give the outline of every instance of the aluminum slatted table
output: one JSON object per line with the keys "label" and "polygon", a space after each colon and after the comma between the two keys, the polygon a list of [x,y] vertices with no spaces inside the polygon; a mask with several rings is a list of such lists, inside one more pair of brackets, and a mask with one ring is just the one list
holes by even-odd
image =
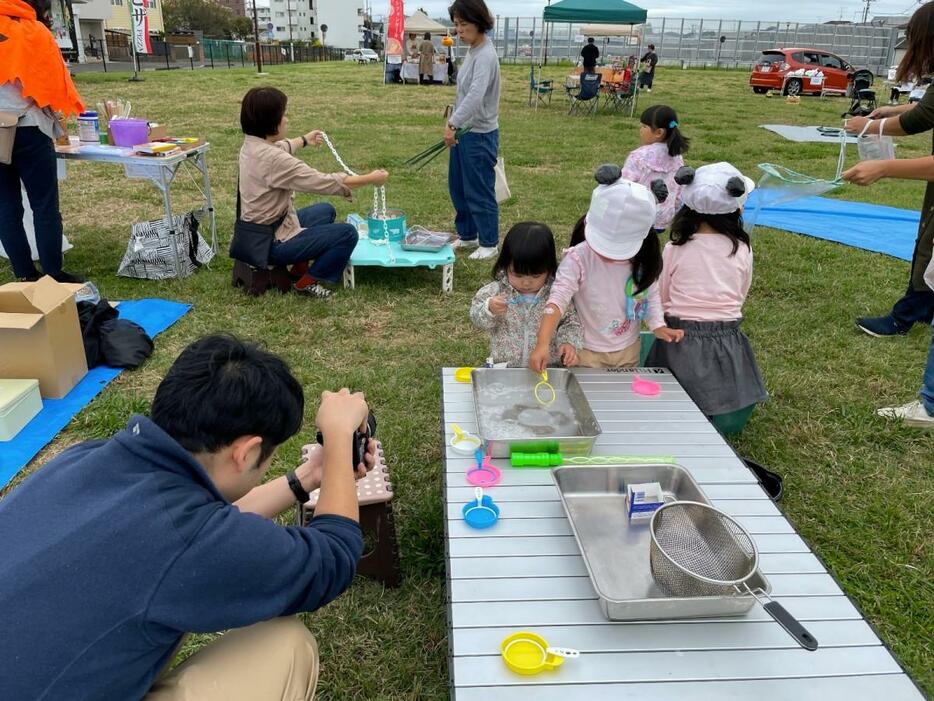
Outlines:
{"label": "aluminum slatted table", "polygon": [[[730,514],[751,531],[762,554],[760,566],[773,585],[773,595],[814,634],[822,646],[815,653],[803,650],[757,606],[741,617],[645,622],[609,622],[603,615],[548,469],[510,469],[507,460],[493,461],[504,471],[501,484],[488,490],[502,510],[501,520],[490,530],[473,530],[462,521],[461,508],[474,494],[463,476],[473,461],[445,448],[446,554],[451,695],[458,701],[670,699],[752,699],[756,701],[884,699],[890,701],[923,699],[921,693],[841,589],[739,459],[668,372],[649,375],[663,386],[659,398],[638,397],[629,390],[631,374],[582,369],[575,372],[603,430],[593,451],[595,455],[671,455],[692,474],[714,505]],[[518,629],[539,632],[552,644],[580,649],[582,655],[555,671],[525,678],[506,669],[499,654],[501,639]],[[452,421],[471,432],[478,431],[471,385],[455,382],[452,367],[442,370],[444,431],[447,439]]]}

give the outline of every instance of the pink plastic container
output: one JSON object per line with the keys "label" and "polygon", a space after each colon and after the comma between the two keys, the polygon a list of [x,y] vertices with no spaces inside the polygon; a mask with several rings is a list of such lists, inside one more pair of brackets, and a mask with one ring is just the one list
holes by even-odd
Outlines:
{"label": "pink plastic container", "polygon": [[130,147],[147,143],[149,131],[147,121],[142,119],[117,119],[109,121],[109,128],[113,141],[114,145],[122,147]]}

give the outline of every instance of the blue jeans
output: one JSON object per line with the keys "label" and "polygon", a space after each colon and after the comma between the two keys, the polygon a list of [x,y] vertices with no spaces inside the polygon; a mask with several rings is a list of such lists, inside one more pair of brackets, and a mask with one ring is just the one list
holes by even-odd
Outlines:
{"label": "blue jeans", "polygon": [[905,329],[909,329],[917,322],[931,324],[934,317],[934,291],[929,289],[922,291],[915,290],[910,280],[907,290],[903,297],[896,302],[892,310],[891,315],[897,325]]}
{"label": "blue jeans", "polygon": [[344,223],[335,223],[336,211],[330,203],[319,203],[298,210],[297,215],[303,230],[287,241],[275,241],[271,247],[270,260],[273,264],[285,265],[314,260],[308,271],[308,275],[318,281],[336,282],[340,279],[358,241],[358,235],[354,226]]}
{"label": "blue jeans", "polygon": [[495,168],[498,149],[498,130],[483,134],[469,132],[460,137],[457,145],[450,150],[448,183],[451,199],[456,211],[455,226],[459,237],[464,240],[475,240],[479,236],[480,246],[494,247],[498,244],[499,212],[495,194]]}
{"label": "blue jeans", "polygon": [[0,164],[0,240],[10,260],[16,277],[27,277],[36,273],[23,222],[24,212],[21,185],[25,188],[32,211],[38,254],[45,274],[55,276],[62,272],[62,244],[63,232],[60,212],[56,160],[53,142],[36,127],[18,127],[15,136],[11,165]]}
{"label": "blue jeans", "polygon": [[920,396],[922,404],[930,415],[934,416],[934,324],[932,324],[932,336],[925,369],[923,377],[923,383],[920,392]]}

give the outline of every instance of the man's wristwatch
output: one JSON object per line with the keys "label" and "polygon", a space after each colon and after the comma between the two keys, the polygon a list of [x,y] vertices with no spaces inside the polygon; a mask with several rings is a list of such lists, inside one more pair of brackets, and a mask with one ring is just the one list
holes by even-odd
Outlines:
{"label": "man's wristwatch", "polygon": [[301,136],[303,143],[303,147],[307,147],[309,143],[305,135],[303,135]]}
{"label": "man's wristwatch", "polygon": [[447,128],[455,132],[457,131],[457,128],[450,122],[447,123]]}
{"label": "man's wristwatch", "polygon": [[304,504],[310,499],[309,491],[305,490],[296,474],[295,470],[291,470],[286,473],[286,479],[291,490],[299,503]]}

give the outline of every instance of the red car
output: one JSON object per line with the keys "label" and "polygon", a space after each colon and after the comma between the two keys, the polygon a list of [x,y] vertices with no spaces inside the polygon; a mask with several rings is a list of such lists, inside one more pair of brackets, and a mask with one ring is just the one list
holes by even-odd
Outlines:
{"label": "red car", "polygon": [[[782,90],[787,95],[798,95],[810,93],[819,94],[822,89],[846,91],[854,71],[853,67],[840,57],[824,50],[801,48],[783,48],[763,51],[761,56],[753,68],[749,82],[755,93],[763,94],[771,90]],[[808,76],[786,78],[789,74],[801,70],[820,70],[824,76],[823,84],[813,84]]]}

